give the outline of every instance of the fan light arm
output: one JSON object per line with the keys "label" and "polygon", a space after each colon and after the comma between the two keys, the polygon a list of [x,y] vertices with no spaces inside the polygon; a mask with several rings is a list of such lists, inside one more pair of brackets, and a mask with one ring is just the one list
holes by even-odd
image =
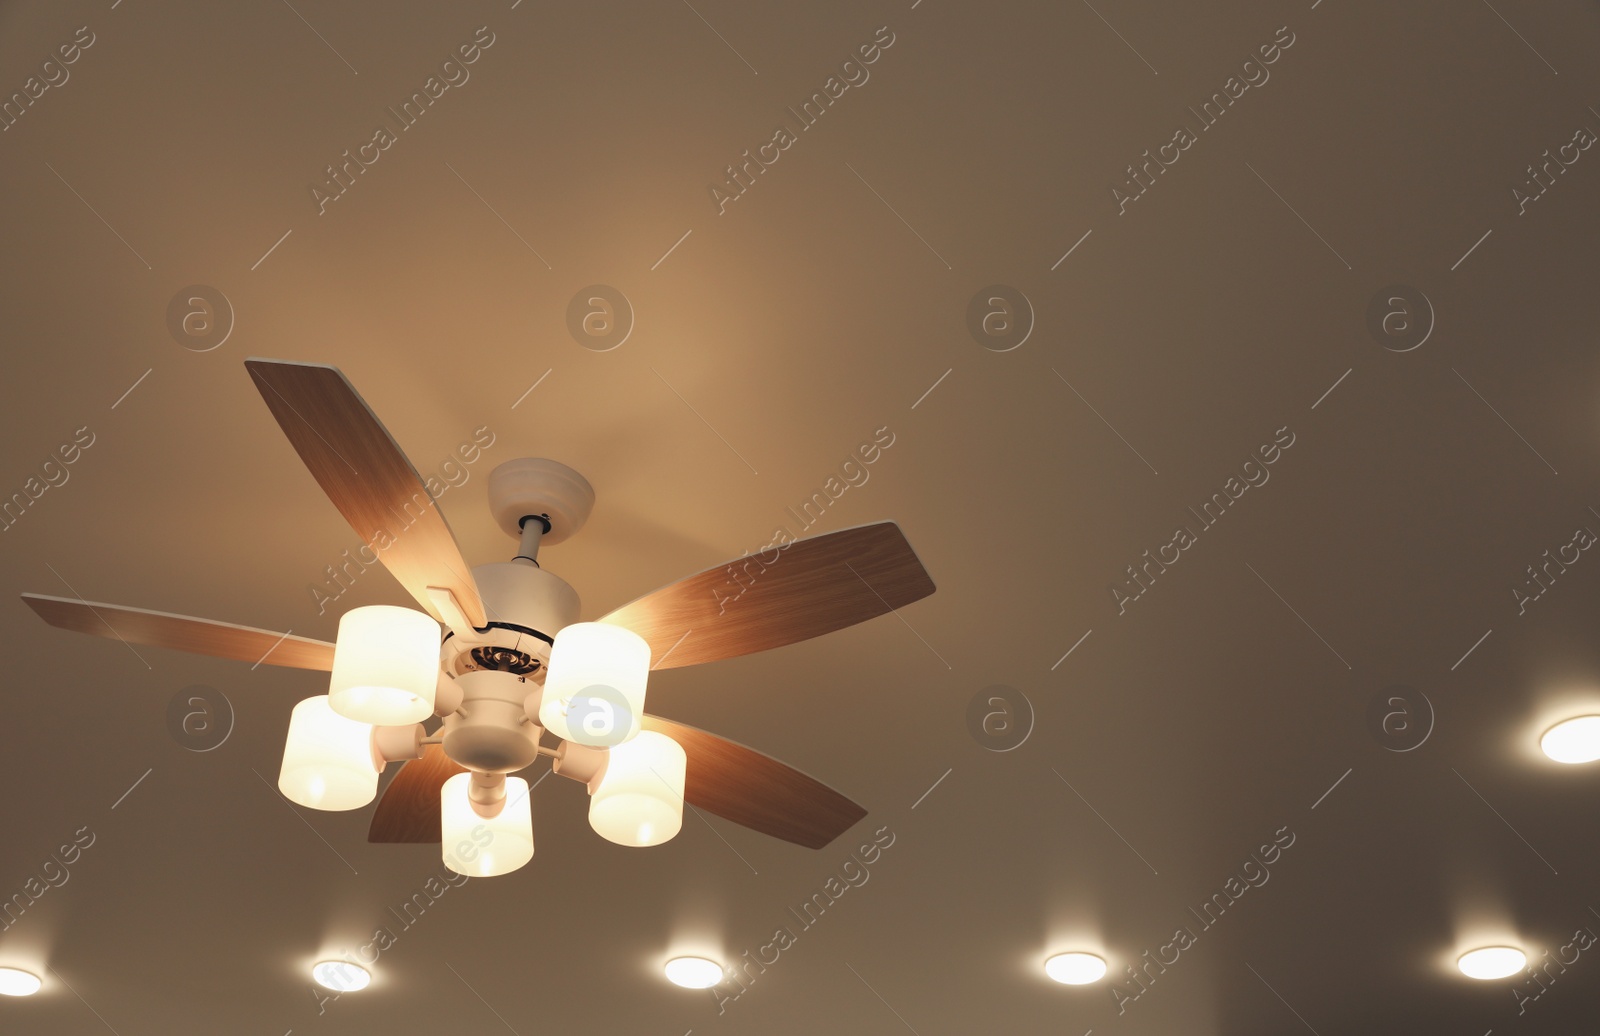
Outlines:
{"label": "fan light arm", "polygon": [[486,819],[492,819],[502,812],[506,803],[506,778],[504,774],[496,773],[485,773],[474,771],[469,782],[468,799],[472,809],[477,815]]}
{"label": "fan light arm", "polygon": [[586,785],[592,794],[605,772],[609,758],[608,749],[581,745],[565,740],[557,750],[549,751],[541,747],[541,754],[549,754],[553,756],[552,768],[553,772]]}
{"label": "fan light arm", "polygon": [[424,727],[420,724],[397,726],[374,726],[372,730],[372,747],[374,759],[380,771],[387,763],[421,758],[426,743]]}

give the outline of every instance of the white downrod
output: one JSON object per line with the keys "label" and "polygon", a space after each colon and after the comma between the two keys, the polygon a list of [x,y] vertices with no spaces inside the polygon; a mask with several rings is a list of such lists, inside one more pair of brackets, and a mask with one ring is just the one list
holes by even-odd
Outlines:
{"label": "white downrod", "polygon": [[547,519],[537,516],[525,516],[521,521],[521,531],[519,548],[516,557],[527,560],[537,565],[537,555],[540,542],[548,529]]}

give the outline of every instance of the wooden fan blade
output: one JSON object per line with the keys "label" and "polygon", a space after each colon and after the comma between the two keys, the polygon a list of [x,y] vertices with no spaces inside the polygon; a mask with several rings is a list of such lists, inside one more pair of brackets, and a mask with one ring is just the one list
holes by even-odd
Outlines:
{"label": "wooden fan blade", "polygon": [[623,626],[642,636],[650,645],[654,668],[675,668],[743,655],[806,640],[879,616],[932,594],[935,586],[895,522],[883,522],[795,541],[786,546],[721,565],[661,588],[603,617],[600,621]]}
{"label": "wooden fan blade", "polygon": [[376,807],[369,831],[369,843],[441,843],[441,787],[451,776],[467,771],[450,759],[438,744],[429,744],[421,758],[405,762],[385,790]]}
{"label": "wooden fan blade", "polygon": [[212,620],[124,606],[43,595],[24,593],[21,598],[46,622],[58,628],[135,643],[248,662],[331,672],[335,647],[332,643]]}
{"label": "wooden fan blade", "polygon": [[429,614],[450,625],[451,616],[441,612],[429,592],[430,587],[450,590],[470,625],[480,628],[486,625],[484,607],[470,571],[447,524],[417,472],[386,429],[340,371],[330,366],[251,358],[244,362],[268,407],[316,481],[363,541],[374,549],[385,566]]}
{"label": "wooden fan blade", "polygon": [[647,714],[643,720],[643,728],[667,735],[683,747],[688,758],[684,798],[688,804],[765,834],[813,849],[821,849],[867,814],[865,809],[838,792],[794,768],[767,755],[702,730]]}

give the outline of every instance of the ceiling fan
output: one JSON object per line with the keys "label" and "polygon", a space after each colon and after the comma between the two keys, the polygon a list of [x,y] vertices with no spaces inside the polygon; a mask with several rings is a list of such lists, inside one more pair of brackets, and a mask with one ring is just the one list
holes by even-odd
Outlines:
{"label": "ceiling fan", "polygon": [[[369,842],[441,843],[445,864],[473,877],[507,873],[531,860],[533,844],[527,782],[510,775],[549,755],[554,771],[589,787],[591,827],[611,841],[634,846],[660,844],[678,833],[684,803],[794,844],[820,849],[866,814],[861,805],[790,766],[731,740],[643,712],[648,671],[706,663],[803,641],[892,611],[933,593],[934,584],[895,523],[884,522],[798,540],[703,571],[650,593],[592,622],[579,622],[577,592],[538,565],[538,550],[579,532],[595,502],[592,487],[579,473],[552,460],[523,458],[502,463],[489,475],[488,500],[496,522],[520,543],[512,561],[469,568],[423,480],[376,416],[337,367],[252,358],[244,363],[274,417],[323,491],[423,610],[378,605],[352,609],[341,617],[336,643],[188,616],[44,595],[21,595],[41,619],[63,629],[218,657],[331,672],[329,692],[300,702],[293,710],[278,788],[294,802],[320,809],[356,809],[374,800],[379,774],[388,762],[403,762],[373,811]],[[726,592],[731,575],[741,588],[736,597]],[[423,724],[435,716],[442,721],[431,735]]]}

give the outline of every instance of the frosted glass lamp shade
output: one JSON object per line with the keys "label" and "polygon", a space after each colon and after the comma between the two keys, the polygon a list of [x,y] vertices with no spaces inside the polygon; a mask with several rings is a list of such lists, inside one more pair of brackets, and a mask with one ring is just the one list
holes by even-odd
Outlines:
{"label": "frosted glass lamp shade", "polygon": [[297,704],[292,713],[277,787],[292,802],[318,810],[339,811],[360,808],[375,799],[381,763],[375,758],[372,742],[372,725],[342,717],[330,707],[328,695],[311,697]]}
{"label": "frosted glass lamp shade", "polygon": [[480,816],[473,807],[469,797],[472,774],[468,772],[451,776],[441,788],[442,861],[454,872],[471,877],[488,877],[509,873],[527,864],[533,857],[534,847],[528,784],[523,778],[505,777],[505,799],[498,815],[491,818]]}
{"label": "frosted glass lamp shade", "polygon": [[641,729],[650,659],[649,643],[632,631],[608,623],[590,622],[568,625],[556,633],[539,713],[540,724],[562,739],[593,747],[612,747],[634,738]]}
{"label": "frosted glass lamp shade", "polygon": [[439,672],[440,625],[428,615],[412,609],[384,605],[354,608],[340,618],[328,698],[334,710],[347,718],[375,725],[406,725],[424,721],[432,715]]}
{"label": "frosted glass lamp shade", "polygon": [[591,796],[589,818],[592,828],[601,836],[617,844],[639,847],[657,845],[674,837],[681,830],[687,757],[682,747],[668,736],[652,731],[643,731],[630,741],[612,747],[600,783]]}

